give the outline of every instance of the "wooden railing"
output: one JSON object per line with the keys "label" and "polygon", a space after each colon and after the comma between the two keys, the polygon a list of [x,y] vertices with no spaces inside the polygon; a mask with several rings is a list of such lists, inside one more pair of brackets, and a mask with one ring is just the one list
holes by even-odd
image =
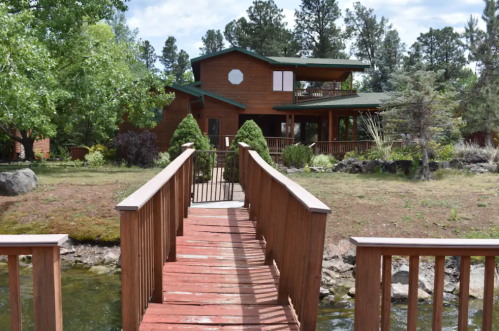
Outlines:
{"label": "wooden railing", "polygon": [[374,147],[375,143],[372,141],[319,141],[313,146],[315,155],[316,154],[338,155],[341,156],[348,152],[356,150],[359,152],[364,152]]}
{"label": "wooden railing", "polygon": [[328,207],[300,186],[276,170],[262,159],[256,151],[252,151],[247,144],[239,143],[239,151],[240,183],[245,193],[245,206],[250,206],[250,219],[256,222],[256,239],[265,239],[266,245],[266,253],[265,264],[271,265],[275,264],[279,270],[278,303],[284,305],[291,304],[296,312],[301,330],[315,330],[317,318],[321,272],[327,214],[331,212]]}
{"label": "wooden railing", "polygon": [[[494,279],[496,271],[495,257],[499,255],[499,240],[427,239],[365,238],[351,238],[350,241],[357,246],[356,262],[355,301],[355,331],[379,331],[381,326],[382,331],[390,331],[392,256],[409,256],[409,292],[407,316],[407,330],[415,331],[417,327],[418,280],[420,256],[430,256],[435,257],[435,277],[433,295],[433,308],[432,331],[442,330],[442,316],[444,289],[445,263],[445,256],[461,256],[459,300],[458,331],[464,331],[468,330],[468,308],[470,277],[470,256],[485,257],[484,295],[482,321],[482,331],[492,331],[492,323],[494,287]],[[380,321],[380,281],[382,281],[381,298],[381,324]],[[379,276],[381,267],[383,276]]]}
{"label": "wooden railing", "polygon": [[281,154],[284,149],[294,143],[294,138],[269,137],[265,137],[268,147],[270,154]]}
{"label": "wooden railing", "polygon": [[193,143],[183,145],[183,153],[172,162],[166,168],[122,202],[115,207],[120,213],[121,257],[122,283],[122,311],[123,331],[138,331],[140,322],[144,314],[150,300],[155,303],[163,303],[163,266],[166,261],[171,262],[176,262],[176,236],[183,236],[183,220],[187,215],[190,202],[190,190],[193,180],[192,176],[193,156]]}
{"label": "wooden railing", "polygon": [[19,266],[19,255],[32,255],[34,321],[35,327],[35,331],[62,331],[63,327],[62,322],[62,306],[60,256],[60,247],[68,238],[68,234],[60,235],[0,235],[0,255],[8,255],[9,292],[10,300],[11,331],[22,331],[21,298]]}
{"label": "wooden railing", "polygon": [[305,89],[296,89],[296,103],[302,102],[322,99],[339,97],[358,94],[355,90],[349,90],[327,89],[316,89],[309,88]]}

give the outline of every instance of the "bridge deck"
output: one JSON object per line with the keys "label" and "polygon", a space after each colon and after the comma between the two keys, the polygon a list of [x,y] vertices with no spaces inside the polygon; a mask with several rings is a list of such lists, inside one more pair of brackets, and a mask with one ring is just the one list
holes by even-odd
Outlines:
{"label": "bridge deck", "polygon": [[299,330],[293,311],[289,306],[278,305],[277,298],[278,275],[275,267],[264,265],[265,243],[255,239],[255,228],[248,216],[248,209],[198,209],[192,208],[189,212],[189,217],[184,220],[184,237],[177,237],[177,263],[166,263],[164,270],[164,304],[150,303],[140,327],[140,331],[165,330],[243,330],[247,331],[266,330]]}

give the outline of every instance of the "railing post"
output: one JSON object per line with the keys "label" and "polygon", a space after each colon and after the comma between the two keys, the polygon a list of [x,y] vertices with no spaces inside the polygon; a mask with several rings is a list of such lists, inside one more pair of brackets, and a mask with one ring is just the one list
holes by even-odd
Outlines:
{"label": "railing post", "polygon": [[182,165],[178,172],[179,176],[178,177],[178,183],[177,188],[178,192],[177,196],[178,200],[177,202],[178,204],[178,211],[177,215],[178,219],[178,224],[177,235],[179,236],[183,236],[183,231],[184,231],[183,227],[184,211],[183,207],[184,203],[183,204],[184,196],[184,184],[185,180],[184,171],[184,165]]}
{"label": "railing post", "polygon": [[356,262],[356,275],[355,280],[356,298],[354,324],[354,331],[379,331],[380,323],[379,312],[380,314],[380,281],[381,255],[378,248],[373,248],[357,247]]}
{"label": "railing post", "polygon": [[178,219],[177,215],[178,211],[176,199],[177,192],[176,191],[176,185],[177,179],[176,181],[177,174],[175,174],[170,180],[168,184],[169,186],[169,205],[168,203],[169,211],[169,235],[170,249],[168,258],[168,262],[176,262],[176,240],[177,230],[176,223]]}
{"label": "railing post", "polygon": [[268,202],[268,209],[267,216],[268,228],[266,238],[266,244],[265,265],[272,265],[274,256],[273,255],[273,250],[275,243],[275,230],[277,219],[276,211],[279,207],[277,204],[278,199],[277,195],[279,183],[274,179],[270,177],[269,193]]}
{"label": "railing post", "polygon": [[58,247],[34,247],[32,256],[33,260],[33,286],[35,331],[62,331],[63,326],[62,321],[62,300],[61,285],[60,262],[60,248]]}
{"label": "railing post", "polygon": [[245,156],[244,149],[243,145],[239,144],[238,148],[239,152],[239,182],[244,192],[246,188],[245,181],[246,177],[245,160]]}
{"label": "railing post", "polygon": [[122,302],[122,311],[123,331],[139,331],[140,314],[139,310],[139,277],[138,254],[138,211],[120,211],[120,228],[121,258]]}
{"label": "railing post", "polygon": [[154,260],[154,286],[152,302],[157,303],[163,303],[163,267],[164,259],[163,255],[164,237],[164,219],[163,221],[164,214],[163,193],[161,189],[153,196],[153,217],[154,239],[154,252],[153,256]]}
{"label": "railing post", "polygon": [[247,209],[250,205],[252,188],[252,183],[253,163],[249,154],[249,149],[244,148],[245,170],[245,176],[246,176],[244,192],[245,192],[245,198],[243,207]]}
{"label": "railing post", "polygon": [[258,227],[258,222],[257,217],[259,208],[260,182],[261,173],[261,169],[257,163],[253,159],[252,164],[252,184],[251,193],[250,216],[250,221],[257,221],[257,232],[256,239],[261,240],[261,231],[259,234]]}
{"label": "railing post", "polygon": [[[184,204],[185,202],[184,213],[184,217],[188,217],[188,207],[190,207],[191,203],[191,195],[193,180],[193,158],[192,156],[186,161],[187,165],[187,178]],[[189,149],[194,149],[194,143],[190,142],[192,143],[187,143],[183,145],[182,146],[182,152],[184,152]]]}
{"label": "railing post", "polygon": [[22,331],[21,299],[20,296],[20,284],[19,263],[19,259],[18,255],[9,255],[8,258],[9,287],[10,306],[11,312],[11,331]]}

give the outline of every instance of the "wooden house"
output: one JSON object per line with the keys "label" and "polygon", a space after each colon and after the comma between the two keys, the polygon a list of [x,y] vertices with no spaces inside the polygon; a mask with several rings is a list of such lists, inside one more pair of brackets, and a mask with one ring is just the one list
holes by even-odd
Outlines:
{"label": "wooden house", "polygon": [[[191,59],[195,82],[188,85],[173,84],[166,91],[175,93],[175,100],[159,114],[158,126],[152,130],[158,135],[158,145],[161,150],[166,150],[173,133],[182,119],[189,113],[195,117],[202,131],[208,134],[213,145],[223,150],[246,120],[254,120],[261,128],[267,140],[271,152],[279,152],[284,147],[292,142],[315,143],[316,151],[321,153],[340,154],[355,148],[361,149],[369,148],[371,142],[359,142],[357,135],[357,118],[362,112],[377,111],[381,101],[386,95],[382,93],[359,93],[352,89],[353,73],[363,73],[370,66],[358,60],[275,57],[265,57],[238,47],[233,47],[218,52]],[[305,82],[329,82],[321,88],[302,88]],[[120,130],[130,130],[134,127],[125,122]],[[340,89],[345,83],[352,76],[348,89]]]}

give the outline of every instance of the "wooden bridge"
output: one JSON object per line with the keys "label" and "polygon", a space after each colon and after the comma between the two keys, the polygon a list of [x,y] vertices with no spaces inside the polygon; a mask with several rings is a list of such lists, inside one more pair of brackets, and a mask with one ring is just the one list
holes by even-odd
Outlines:
{"label": "wooden bridge", "polygon": [[[182,330],[290,330],[313,331],[316,327],[326,220],[329,208],[301,187],[263,161],[257,153],[244,144],[240,144],[239,155],[240,182],[245,192],[244,209],[190,209],[190,193],[193,182],[193,144],[186,144],[183,153],[158,175],[117,206],[120,213],[122,268],[122,311],[123,331]],[[495,257],[499,256],[499,240],[394,239],[372,238],[351,238],[357,247],[354,331],[389,331],[391,318],[391,276],[393,256],[409,256],[409,294],[407,316],[407,331],[417,331],[419,256],[435,256],[435,272],[432,331],[442,331],[445,256],[461,256],[458,331],[468,331],[468,301],[470,274],[470,256],[485,257],[484,293],[482,331],[495,331],[492,316],[494,308]],[[9,286],[12,330],[22,330],[18,255],[33,254],[33,279],[35,331],[62,331],[62,310],[59,245],[66,239],[66,235],[48,236],[0,236],[0,254],[9,256]]]}

